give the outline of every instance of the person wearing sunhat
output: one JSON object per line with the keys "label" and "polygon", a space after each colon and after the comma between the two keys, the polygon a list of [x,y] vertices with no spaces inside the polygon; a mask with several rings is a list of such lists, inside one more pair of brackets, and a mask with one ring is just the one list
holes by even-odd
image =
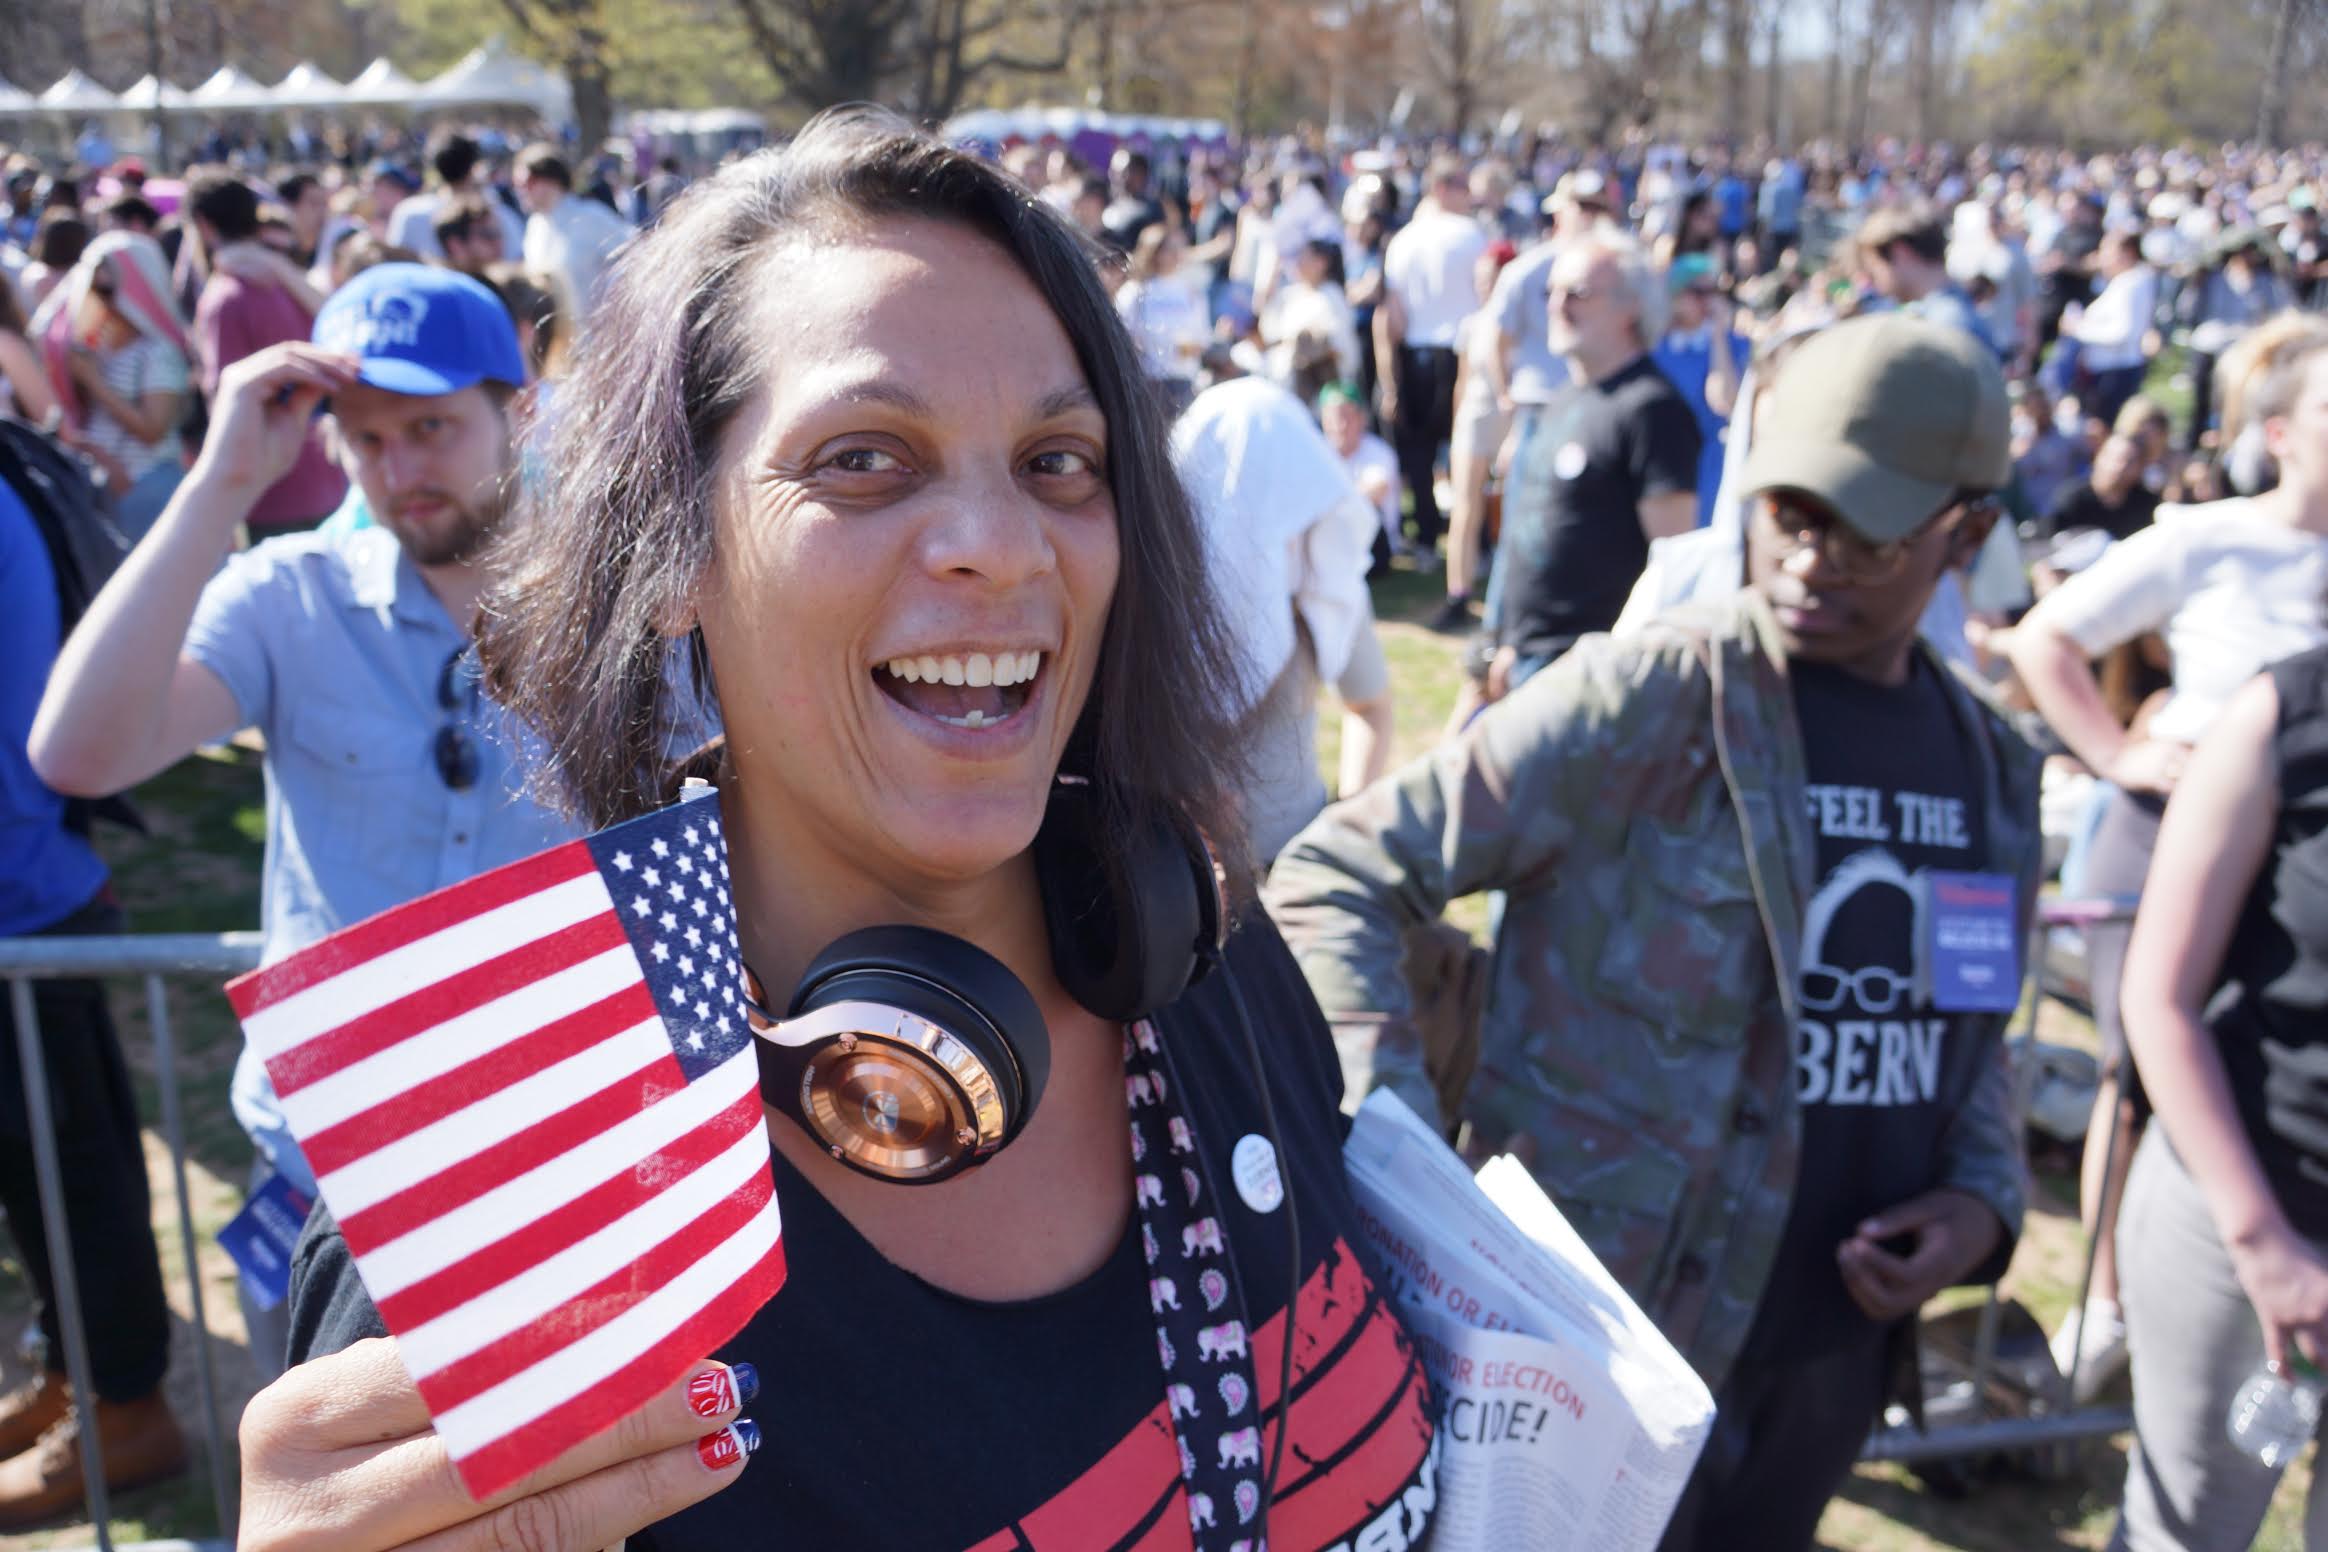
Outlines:
{"label": "person wearing sunhat", "polygon": [[[482,283],[448,270],[395,262],[368,269],[326,301],[309,341],[274,345],[225,369],[201,454],[163,514],[93,605],[60,654],[28,742],[35,769],[60,793],[92,795],[122,791],[244,727],[260,730],[266,746],[267,820],[261,915],[267,963],[387,908],[570,838],[573,828],[524,796],[522,735],[478,692],[469,649],[486,547],[515,492],[510,404],[525,379],[514,328],[500,300]],[[380,525],[362,531],[289,535],[229,556],[237,525],[295,458],[320,413],[331,444]],[[234,1110],[258,1151],[254,1192],[277,1174],[308,1200],[316,1185],[259,1062],[246,1049],[231,1090]],[[246,1278],[245,1316],[261,1381],[282,1369],[288,1329]]]}
{"label": "person wearing sunhat", "polygon": [[[2022,1219],[2021,1165],[2001,1054],[2039,867],[2038,755],[1917,637],[1918,620],[1944,573],[1983,542],[2010,469],[2005,386],[1993,353],[1961,331],[1892,313],[1849,321],[1805,340],[1780,370],[1748,461],[1744,588],[1627,636],[1589,636],[1434,752],[1326,811],[1281,852],[1263,896],[1335,1030],[1351,1102],[1380,1085],[1447,1127],[1465,1121],[1483,1155],[1512,1151],[1718,1396],[1718,1417],[1665,1546],[1803,1552],[1911,1355],[1915,1313],[1942,1287],[2001,1275]],[[1403,936],[1464,895],[1506,894],[1476,1047],[1425,1050],[1400,954]]]}

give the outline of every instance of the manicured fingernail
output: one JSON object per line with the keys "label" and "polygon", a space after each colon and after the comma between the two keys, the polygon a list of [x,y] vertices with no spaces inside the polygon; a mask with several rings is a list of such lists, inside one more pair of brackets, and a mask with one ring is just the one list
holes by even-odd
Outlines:
{"label": "manicured fingernail", "polygon": [[[690,1378],[687,1394],[689,1406],[695,1415],[706,1418],[717,1416],[734,1410],[750,1397],[748,1391],[739,1401],[739,1391],[743,1389],[742,1377],[727,1365],[715,1364]],[[755,1375],[750,1389],[756,1391],[757,1383]]]}
{"label": "manicured fingernail", "polygon": [[696,1446],[699,1457],[708,1470],[719,1471],[742,1463],[759,1444],[758,1428],[747,1420],[741,1420],[699,1440]]}
{"label": "manicured fingernail", "polygon": [[738,1405],[749,1405],[759,1395],[760,1381],[755,1365],[748,1362],[733,1364],[730,1369],[736,1388]]}

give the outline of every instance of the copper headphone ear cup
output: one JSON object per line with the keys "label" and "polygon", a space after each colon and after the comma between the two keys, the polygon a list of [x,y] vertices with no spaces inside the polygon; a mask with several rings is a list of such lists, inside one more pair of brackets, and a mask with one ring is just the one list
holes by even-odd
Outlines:
{"label": "copper headphone ear cup", "polygon": [[832,1024],[831,1032],[782,1061],[783,1077],[770,1097],[845,1165],[887,1181],[926,1183],[941,1180],[988,1157],[1020,1132],[1041,1096],[1049,1065],[1048,1038],[1032,996],[1003,965],[970,944],[924,928],[882,927],[849,935],[833,945],[810,968],[793,1000],[786,1024]]}

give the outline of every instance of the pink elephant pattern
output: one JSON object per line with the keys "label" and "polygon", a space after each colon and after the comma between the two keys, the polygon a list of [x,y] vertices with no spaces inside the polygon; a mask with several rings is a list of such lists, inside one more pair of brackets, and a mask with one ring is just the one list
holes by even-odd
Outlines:
{"label": "pink elephant pattern", "polygon": [[[1157,1173],[1138,1173],[1135,1192],[1167,1402],[1182,1472],[1195,1552],[1230,1552],[1240,1542],[1251,1548],[1262,1499],[1261,1472],[1268,1445],[1259,1423],[1250,1339],[1242,1319],[1222,1317],[1242,1308],[1223,1221],[1197,1212],[1211,1182],[1189,1118],[1176,1102],[1179,1086],[1167,1082],[1163,1046],[1151,1026],[1141,1022],[1126,1045],[1126,1091],[1132,1158],[1142,1162],[1155,1147],[1180,1156],[1182,1192],[1169,1192]],[[1217,1412],[1204,1397],[1208,1390],[1222,1399]]]}

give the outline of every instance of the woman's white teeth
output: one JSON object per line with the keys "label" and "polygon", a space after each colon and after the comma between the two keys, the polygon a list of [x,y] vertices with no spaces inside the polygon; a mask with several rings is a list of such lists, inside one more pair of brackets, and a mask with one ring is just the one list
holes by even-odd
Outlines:
{"label": "woman's white teeth", "polygon": [[1012,653],[906,657],[892,660],[883,665],[886,672],[908,682],[922,682],[974,687],[1006,687],[1030,681],[1037,674],[1043,654],[1037,650]]}

